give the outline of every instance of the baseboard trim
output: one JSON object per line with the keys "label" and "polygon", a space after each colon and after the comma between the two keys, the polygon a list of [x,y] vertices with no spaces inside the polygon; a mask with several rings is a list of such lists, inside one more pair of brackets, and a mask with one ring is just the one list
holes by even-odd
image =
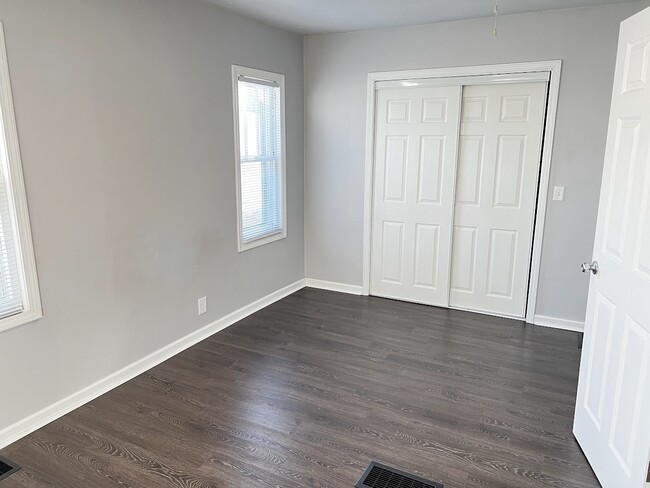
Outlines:
{"label": "baseboard trim", "polygon": [[577,332],[584,332],[584,322],[580,321],[571,320],[554,317],[539,315],[535,315],[534,320],[534,324],[536,325],[553,328],[560,329]]}
{"label": "baseboard trim", "polygon": [[85,388],[55,403],[0,431],[0,449],[5,447],[79,407],[126,382],[179,353],[218,332],[252,314],[305,287],[305,280],[301,279],[229,314],[194,332],[181,338]]}
{"label": "baseboard trim", "polygon": [[320,289],[356,295],[363,295],[363,290],[362,286],[353,285],[340,283],[321,280],[307,278],[305,281],[305,286],[307,287]]}

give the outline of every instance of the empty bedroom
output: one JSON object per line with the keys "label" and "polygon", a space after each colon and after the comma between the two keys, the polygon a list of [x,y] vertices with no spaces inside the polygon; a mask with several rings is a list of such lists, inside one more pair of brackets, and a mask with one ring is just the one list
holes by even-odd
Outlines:
{"label": "empty bedroom", "polygon": [[650,0],[0,0],[0,488],[539,488],[650,488]]}

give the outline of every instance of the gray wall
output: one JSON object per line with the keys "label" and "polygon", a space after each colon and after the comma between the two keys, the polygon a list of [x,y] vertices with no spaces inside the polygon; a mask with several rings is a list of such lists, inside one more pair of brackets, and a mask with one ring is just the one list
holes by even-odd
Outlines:
{"label": "gray wall", "polygon": [[[4,376],[0,399],[0,430],[235,310],[303,277],[303,90],[302,39],[198,1],[181,0],[0,0],[0,20],[4,21],[15,105],[45,318],[0,334],[0,369]],[[288,239],[239,254],[237,250],[231,73],[232,62],[286,74],[288,169]],[[197,317],[197,297],[208,296],[209,314]]]}
{"label": "gray wall", "polygon": [[589,280],[577,270],[580,263],[591,259],[619,25],[620,21],[647,6],[648,1],[638,3],[500,17],[498,37],[492,37],[493,19],[487,19],[352,33],[311,36],[305,39],[305,174],[306,269],[308,278],[358,285],[362,285],[362,263],[364,159],[367,73],[380,71],[564,59],[550,185],[566,185],[565,202],[548,202],[537,310],[538,314],[583,321]]}

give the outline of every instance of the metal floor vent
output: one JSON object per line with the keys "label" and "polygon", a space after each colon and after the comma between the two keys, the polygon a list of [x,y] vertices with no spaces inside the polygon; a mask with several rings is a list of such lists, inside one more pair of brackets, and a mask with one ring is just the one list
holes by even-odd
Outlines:
{"label": "metal floor vent", "polygon": [[417,476],[406,473],[397,469],[386,466],[372,461],[354,488],[443,488],[442,484],[426,480]]}
{"label": "metal floor vent", "polygon": [[5,458],[0,457],[0,481],[21,469],[19,466]]}

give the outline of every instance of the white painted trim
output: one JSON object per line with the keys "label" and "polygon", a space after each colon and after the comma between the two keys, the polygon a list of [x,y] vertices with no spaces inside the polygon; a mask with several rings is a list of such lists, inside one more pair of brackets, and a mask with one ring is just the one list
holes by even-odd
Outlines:
{"label": "white painted trim", "polygon": [[531,269],[529,283],[528,301],[525,320],[529,323],[534,322],[541,263],[541,257],[550,175],[559,91],[562,60],[477,66],[443,68],[369,73],[367,84],[367,110],[364,197],[364,224],[363,247],[363,281],[362,294],[370,295],[371,248],[373,188],[376,84],[381,81],[391,81],[425,79],[466,77],[492,75],[525,73],[546,72],[550,74],[549,91],[547,103],[547,115],[545,123],[537,207],[531,259]]}
{"label": "white painted trim", "polygon": [[362,294],[366,296],[370,294],[370,278],[372,233],[373,203],[374,172],[375,134],[375,123],[376,101],[377,92],[375,84],[378,80],[374,78],[372,73],[369,73],[367,82],[366,121],[365,159],[364,178],[364,207],[363,230],[362,269]]}
{"label": "white painted trim", "polygon": [[287,296],[305,287],[305,280],[301,279],[229,314],[194,332],[134,362],[118,371],[71,395],[0,431],[0,449],[10,444],[120,385],[201,341],[254,313]]}
{"label": "white painted trim", "polygon": [[472,76],[464,76],[449,78],[421,78],[409,80],[380,81],[376,82],[375,86],[377,90],[396,88],[426,87],[437,86],[448,86],[451,80],[453,85],[460,85],[465,86],[469,85],[500,84],[537,82],[548,82],[551,74],[547,71],[540,72],[532,72],[503,74]]}
{"label": "white painted trim", "polygon": [[487,65],[467,66],[410,70],[378,72],[369,73],[369,77],[374,81],[410,80],[415,79],[442,78],[466,77],[475,76],[526,73],[550,71],[558,67],[562,62],[558,60],[547,61],[514,63]]}
{"label": "white painted trim", "polygon": [[532,323],[535,317],[541,265],[542,249],[550,182],[550,177],[555,129],[560,86],[561,67],[562,61],[551,61],[549,69],[551,76],[549,87],[547,103],[547,114],[544,134],[536,215],[533,239],[533,248],[531,258],[531,265],[529,281],[528,298],[526,313],[526,322]]}
{"label": "white painted trim", "polygon": [[[232,65],[233,116],[234,124],[234,142],[236,186],[238,252],[242,252],[283,239],[287,237],[287,225],[286,158],[287,147],[286,141],[285,75],[236,65]],[[265,235],[253,240],[244,242],[242,232],[242,213],[241,190],[240,155],[239,112],[238,82],[240,75],[247,78],[261,80],[278,84],[280,89],[281,123],[281,195],[283,218],[282,227],[280,231]]]}
{"label": "white painted trim", "polygon": [[533,322],[535,325],[566,330],[571,331],[580,332],[584,332],[584,321],[580,321],[564,319],[559,318],[540,315],[536,315]]}
{"label": "white painted trim", "polygon": [[9,183],[7,187],[10,211],[13,215],[16,244],[16,252],[22,290],[23,306],[23,312],[5,318],[0,321],[0,332],[38,319],[43,317],[38,281],[34,251],[22,165],[12,94],[3,24],[0,21],[0,109],[4,131],[4,138],[7,152],[8,174]]}
{"label": "white painted trim", "polygon": [[363,287],[358,285],[353,285],[334,282],[320,280],[307,278],[306,281],[306,287],[321,289],[325,290],[357,295],[363,295]]}

